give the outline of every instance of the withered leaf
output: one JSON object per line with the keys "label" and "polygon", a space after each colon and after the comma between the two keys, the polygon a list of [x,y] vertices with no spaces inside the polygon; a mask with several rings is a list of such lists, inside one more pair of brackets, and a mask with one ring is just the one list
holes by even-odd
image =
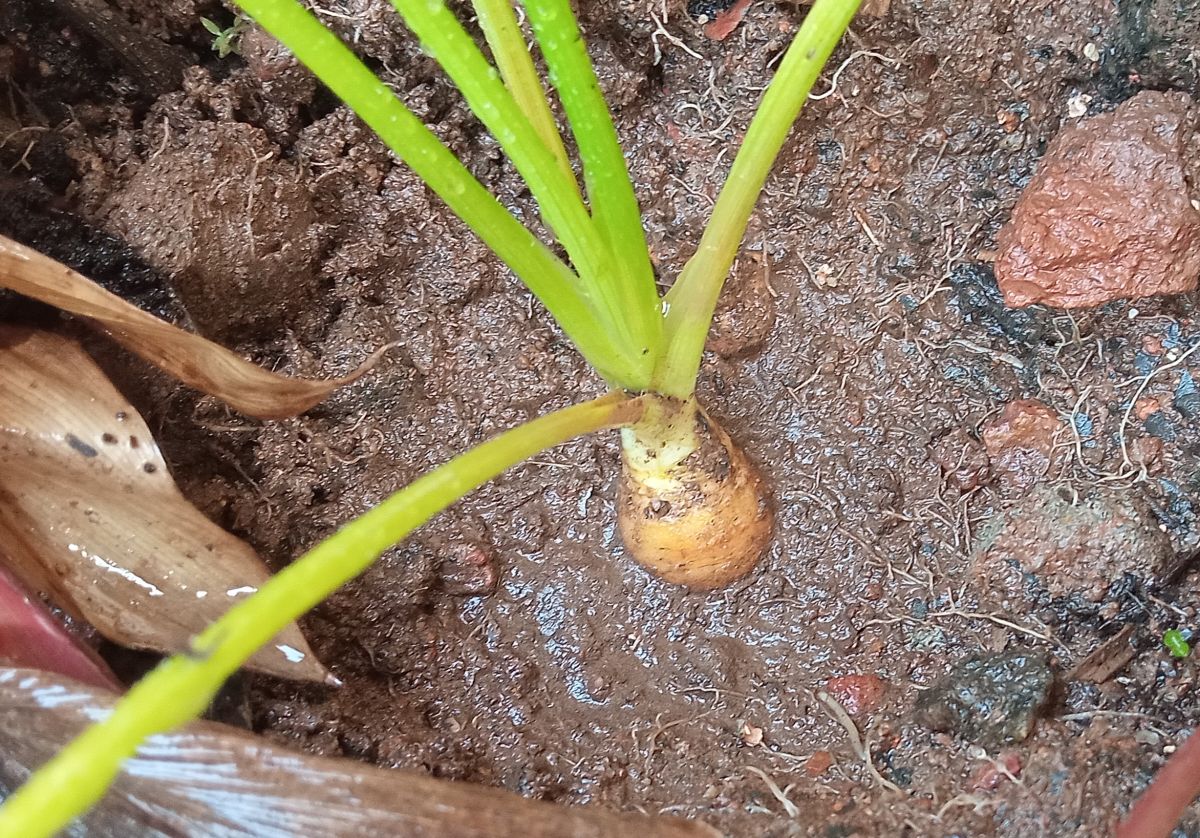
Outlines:
{"label": "withered leaf", "polygon": [[[47,593],[56,603],[91,623],[106,637],[128,646],[164,652],[186,651],[190,638],[226,611],[237,598],[254,592],[268,577],[267,570],[250,546],[216,526],[189,503],[178,490],[145,422],[77,343],[56,334],[0,324],[0,542],[14,572],[30,587]],[[322,681],[328,677],[294,624],[251,660],[250,667],[285,677]]]}
{"label": "withered leaf", "polygon": [[13,240],[0,236],[0,286],[94,321],[102,329],[137,354],[192,387],[215,396],[242,412],[260,418],[280,418],[299,414],[325,399],[334,389],[352,382],[370,369],[380,352],[376,353],[348,377],[328,380],[310,380],[283,376],[258,367],[217,344],[180,329],[141,310],[64,265]]}
{"label": "withered leaf", "polygon": [[[66,835],[121,838],[133,835],[189,836],[212,835],[246,838],[292,838],[296,836],[405,836],[409,838],[464,838],[582,836],[609,838],[636,835],[646,838],[715,838],[719,833],[702,823],[608,811],[599,807],[563,806],[524,798],[503,790],[435,779],[422,772],[384,770],[346,759],[329,759],[291,752],[236,729],[199,721],[174,732],[152,736],[126,765],[102,802],[69,829]],[[54,676],[20,669],[0,669],[0,787],[14,786],[114,704],[113,695]]]}

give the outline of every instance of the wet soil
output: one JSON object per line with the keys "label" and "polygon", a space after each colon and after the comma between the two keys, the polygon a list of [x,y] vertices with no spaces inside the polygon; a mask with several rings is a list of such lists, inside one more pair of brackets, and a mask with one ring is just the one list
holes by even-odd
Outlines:
{"label": "wet soil", "polygon": [[[1101,601],[1033,593],[1029,614],[991,608],[970,581],[975,533],[1015,500],[991,482],[979,429],[1016,399],[1040,399],[1064,420],[1041,485],[1082,492],[1100,483],[1148,506],[1181,555],[1196,547],[1200,462],[1188,360],[1169,368],[1197,338],[1195,295],[1125,302],[1074,312],[1004,309],[990,267],[996,234],[1080,93],[1093,113],[1108,111],[1148,83],[1196,92],[1178,42],[1130,30],[1163,19],[1091,2],[894,0],[885,18],[861,18],[824,79],[787,145],[756,213],[699,387],[703,402],[760,465],[775,494],[778,536],[762,567],[727,590],[693,595],[653,579],[622,554],[613,519],[618,452],[612,436],[574,442],[520,466],[446,513],[302,621],[315,650],[347,685],[336,691],[247,676],[232,703],[255,731],[298,748],[510,789],[544,800],[700,817],[734,835],[1103,835],[1199,715],[1194,660],[1172,660],[1158,642],[1165,629],[1196,625],[1196,575],[1186,567],[1112,586]],[[265,38],[247,35],[241,56],[216,57],[198,17],[231,25],[229,12],[205,0],[117,3],[135,31],[182,49],[193,59],[179,90],[155,96],[132,69],[66,21],[19,0],[1,9],[0,230],[43,249],[174,318],[282,371],[343,374],[374,347],[399,344],[374,373],[298,420],[250,422],[97,343],[102,361],[148,419],[182,488],[208,515],[255,545],[276,567],[432,465],[506,427],[603,390],[535,301],[403,166]],[[668,285],[692,251],[769,72],[805,11],[794,3],[755,3],[729,38],[711,42],[677,2],[582,3],[591,49],[626,143],[660,277]],[[508,206],[536,227],[536,209],[508,163],[381,1],[326,0],[319,9]],[[967,657],[1001,653],[1045,655],[1059,676],[1031,737],[998,756],[953,732],[932,732],[912,714],[918,695]],[[842,718],[822,696],[830,679],[874,675],[884,687],[866,711]],[[1131,661],[1098,683],[1078,679],[1079,664],[1124,630]],[[869,771],[842,722],[850,720],[874,759]],[[1157,403],[1126,411],[1133,396]]]}

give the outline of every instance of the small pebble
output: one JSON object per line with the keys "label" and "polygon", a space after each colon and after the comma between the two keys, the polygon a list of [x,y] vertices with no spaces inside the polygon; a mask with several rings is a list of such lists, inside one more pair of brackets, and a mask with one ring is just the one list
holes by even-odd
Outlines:
{"label": "small pebble", "polygon": [[810,776],[815,777],[824,774],[831,766],[833,762],[831,754],[827,751],[823,750],[817,750],[807,761],[805,767],[805,772]]}
{"label": "small pebble", "polygon": [[878,676],[871,674],[857,674],[832,678],[826,683],[826,691],[843,705],[850,716],[857,718],[868,715],[878,708],[886,692],[887,684]]}
{"label": "small pebble", "polygon": [[1073,118],[1079,118],[1087,115],[1088,107],[1092,101],[1093,97],[1087,94],[1077,93],[1068,99],[1067,108],[1069,116]]}

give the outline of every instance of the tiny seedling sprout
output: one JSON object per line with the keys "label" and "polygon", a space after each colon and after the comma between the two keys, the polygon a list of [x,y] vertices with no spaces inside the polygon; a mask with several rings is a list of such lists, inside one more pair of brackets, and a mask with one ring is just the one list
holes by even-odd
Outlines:
{"label": "tiny seedling sprout", "polygon": [[[819,0],[811,7],[764,94],[696,250],[665,297],[659,297],[638,204],[620,143],[569,0],[522,0],[525,13],[577,148],[583,184],[579,184],[510,0],[472,0],[491,60],[442,0],[391,0],[396,9],[460,90],[471,109],[497,140],[536,200],[544,222],[567,257],[562,259],[505,208],[371,70],[297,0],[235,0],[246,14],[283,43],[458,215],[529,288],[612,391],[609,395],[544,415],[467,451],[403,488],[305,553],[194,639],[189,650],[166,659],[123,697],[109,716],[82,733],[11,796],[0,811],[0,835],[52,835],[101,798],[124,762],[147,737],[199,717],[226,679],[261,646],[426,521],[474,489],[531,456],[582,434],[620,427],[624,460],[618,523],[630,555],[666,580],[698,588],[718,587],[752,570],[770,541],[773,518],[764,483],[747,457],[695,399],[695,383],[714,310],[766,178],[819,73],[854,15],[861,0]],[[235,49],[237,32],[203,20],[219,52]]]}
{"label": "tiny seedling sprout", "polygon": [[238,54],[240,51],[239,40],[249,26],[249,21],[241,16],[237,16],[229,27],[222,28],[219,24],[207,17],[201,17],[201,25],[213,36],[211,47],[222,60],[232,54]]}
{"label": "tiny seedling sprout", "polygon": [[1162,637],[1162,643],[1172,657],[1180,659],[1188,657],[1190,653],[1190,646],[1187,635],[1182,631],[1178,629],[1170,629],[1165,631]]}

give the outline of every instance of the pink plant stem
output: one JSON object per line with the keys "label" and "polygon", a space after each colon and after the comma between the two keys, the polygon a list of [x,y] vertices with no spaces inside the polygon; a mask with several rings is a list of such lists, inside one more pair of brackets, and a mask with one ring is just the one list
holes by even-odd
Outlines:
{"label": "pink plant stem", "polygon": [[1116,838],[1168,838],[1179,822],[1185,810],[1200,794],[1200,737],[1194,730],[1155,776],[1149,786],[1134,803],[1128,815],[1117,828]]}
{"label": "pink plant stem", "polygon": [[48,610],[25,590],[7,570],[0,566],[0,665],[38,669],[63,675],[88,685],[121,692],[125,689],[95,652],[70,635]]}

